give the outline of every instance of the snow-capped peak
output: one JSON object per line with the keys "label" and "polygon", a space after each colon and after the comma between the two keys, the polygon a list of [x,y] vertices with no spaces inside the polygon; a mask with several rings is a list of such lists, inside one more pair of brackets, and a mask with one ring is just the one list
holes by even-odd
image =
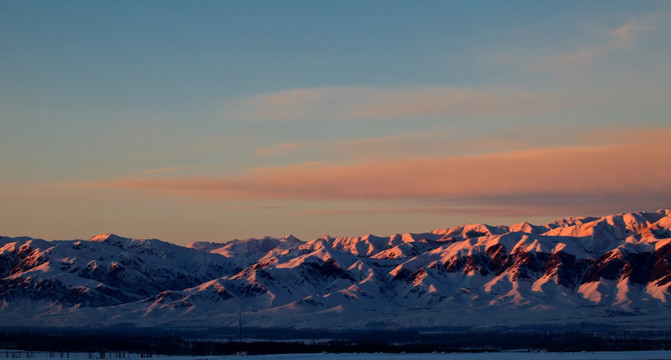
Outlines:
{"label": "snow-capped peak", "polygon": [[84,326],[130,323],[141,326],[191,327],[236,325],[240,311],[245,312],[247,326],[271,327],[366,327],[372,324],[391,328],[445,326],[490,326],[529,323],[540,324],[590,321],[667,327],[671,311],[671,210],[661,210],[596,217],[572,217],[537,226],[524,222],[512,226],[471,224],[423,233],[394,234],[390,236],[322,237],[304,243],[291,234],[281,238],[265,237],[218,243],[197,242],[183,247],[153,239],[137,240],[110,234],[95,235],[88,241],[49,241],[27,238],[0,237],[0,326],[8,326],[17,321],[33,326],[61,326],[66,323]]}

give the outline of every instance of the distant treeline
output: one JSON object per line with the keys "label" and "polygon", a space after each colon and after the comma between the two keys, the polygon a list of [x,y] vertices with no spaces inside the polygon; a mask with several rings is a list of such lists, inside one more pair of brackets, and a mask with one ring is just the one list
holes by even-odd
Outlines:
{"label": "distant treeline", "polygon": [[497,351],[517,349],[532,351],[554,351],[575,352],[580,351],[671,350],[671,332],[643,332],[621,331],[617,333],[602,333],[571,329],[547,331],[532,330],[516,331],[454,331],[450,332],[409,330],[405,331],[340,331],[336,332],[269,329],[248,329],[243,341],[239,341],[239,335],[232,329],[205,330],[201,332],[168,332],[156,329],[124,330],[0,329],[0,348],[33,351],[83,352],[126,352],[146,354],[185,355],[217,355],[232,354],[243,351],[252,354],[340,352],[464,352]]}

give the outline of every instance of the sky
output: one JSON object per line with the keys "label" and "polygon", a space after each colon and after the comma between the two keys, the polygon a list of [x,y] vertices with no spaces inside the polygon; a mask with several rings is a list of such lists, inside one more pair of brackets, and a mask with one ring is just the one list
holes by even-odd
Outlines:
{"label": "sky", "polygon": [[671,208],[671,2],[663,1],[156,1],[0,1],[0,234],[48,239],[86,239],[105,232],[136,238],[156,238],[183,245],[196,241],[223,242],[254,237],[294,235],[305,241],[322,235],[351,236],[421,232],[469,223],[512,224],[524,221],[541,224],[566,216],[592,216]]}

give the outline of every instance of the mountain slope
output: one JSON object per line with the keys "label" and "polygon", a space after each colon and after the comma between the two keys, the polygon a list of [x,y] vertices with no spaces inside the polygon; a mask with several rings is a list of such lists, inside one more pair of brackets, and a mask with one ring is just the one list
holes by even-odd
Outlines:
{"label": "mountain slope", "polygon": [[417,234],[397,234],[385,237],[370,235],[346,238],[321,237],[305,243],[293,237],[238,240],[221,244],[196,242],[184,248],[157,240],[135,240],[112,235],[98,235],[87,241],[49,241],[27,238],[0,238],[0,326],[14,325],[16,321],[33,326],[106,326],[118,324],[176,327],[235,326],[242,311],[247,326],[323,328],[388,328],[454,326],[488,326],[593,322],[650,327],[671,328],[668,318],[671,313],[671,210],[663,210],[598,217],[567,218],[543,225],[524,223],[509,226],[467,225]]}

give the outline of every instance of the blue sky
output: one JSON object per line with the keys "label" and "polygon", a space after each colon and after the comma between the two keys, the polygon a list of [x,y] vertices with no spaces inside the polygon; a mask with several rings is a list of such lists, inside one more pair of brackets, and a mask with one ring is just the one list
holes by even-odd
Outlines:
{"label": "blue sky", "polygon": [[668,207],[671,199],[671,172],[664,162],[671,153],[668,138],[671,133],[671,4],[662,1],[518,2],[294,1],[196,2],[174,1],[0,1],[0,164],[4,172],[0,180],[0,233],[11,236],[28,235],[49,239],[80,238],[111,232],[133,237],[155,237],[178,243],[293,234],[307,240],[325,233],[342,236],[425,231],[469,222],[512,223],[524,220],[542,222],[566,215],[594,215]]}

